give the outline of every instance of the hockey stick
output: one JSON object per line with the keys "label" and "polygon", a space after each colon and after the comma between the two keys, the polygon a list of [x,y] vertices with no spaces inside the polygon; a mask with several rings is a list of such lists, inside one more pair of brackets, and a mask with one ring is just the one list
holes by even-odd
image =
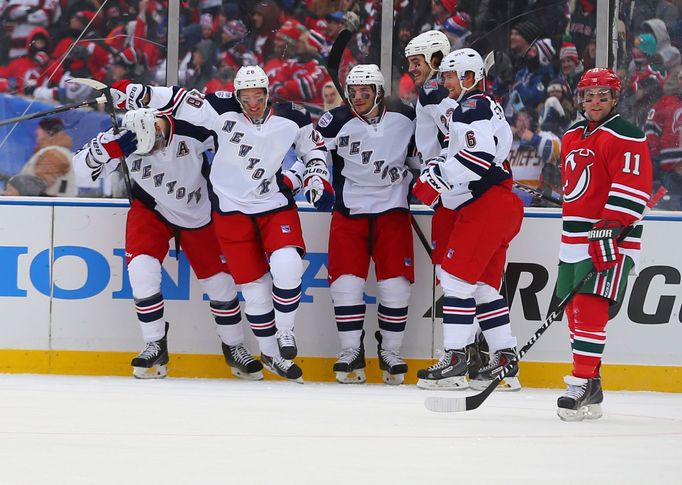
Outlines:
{"label": "hockey stick", "polygon": [[26,121],[44,116],[55,114],[75,109],[86,106],[92,106],[106,103],[106,97],[101,95],[100,97],[78,103],[69,104],[60,106],[47,110],[11,118],[0,121],[0,126]]}
{"label": "hockey stick", "polygon": [[[104,96],[106,100],[106,109],[111,118],[113,131],[116,136],[120,133],[113,100],[110,87],[102,82],[93,79],[85,78],[73,78],[65,82],[69,82],[83,84],[101,92]],[[119,162],[123,175],[129,202],[132,206],[132,186],[128,169],[125,159],[125,155],[119,158]]]}
{"label": "hockey stick", "polygon": [[[350,104],[344,95],[344,91],[339,80],[339,70],[344,51],[352,36],[352,32],[347,29],[342,30],[334,41],[327,60],[327,69],[334,84],[340,96],[348,104]],[[432,254],[431,245],[413,215],[410,211],[410,218],[411,224],[417,236],[430,258]]]}
{"label": "hockey stick", "polygon": [[547,201],[558,206],[562,206],[562,201],[556,198],[545,194],[539,190],[529,186],[522,184],[518,182],[513,182],[513,186],[518,189],[536,197]]}
{"label": "hockey stick", "polygon": [[[565,308],[580,291],[586,282],[598,273],[596,269],[592,268],[575,286],[567,296],[562,299],[550,314],[546,317],[545,322],[541,325],[530,339],[518,353],[517,357],[511,360],[482,392],[474,395],[465,397],[426,397],[424,404],[428,411],[447,413],[468,411],[476,409],[484,402],[497,386],[518,363],[541,336],[562,313]],[[668,191],[662,186],[650,199],[647,205],[647,209],[653,207]],[[635,226],[628,226],[617,239],[620,244],[632,231]]]}

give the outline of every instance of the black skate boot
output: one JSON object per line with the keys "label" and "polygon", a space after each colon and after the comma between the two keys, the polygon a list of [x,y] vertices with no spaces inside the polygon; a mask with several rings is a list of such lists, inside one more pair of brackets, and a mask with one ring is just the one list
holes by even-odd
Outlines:
{"label": "black skate boot", "polygon": [[603,415],[601,405],[603,399],[603,395],[600,377],[588,379],[571,376],[567,376],[563,378],[568,387],[566,391],[557,401],[557,413],[561,420],[566,421],[581,421],[584,419],[598,419]]}
{"label": "black skate boot", "polygon": [[386,384],[393,385],[401,385],[404,381],[404,377],[408,369],[408,367],[400,355],[398,350],[390,350],[382,348],[382,336],[380,331],[376,331],[375,336],[378,343],[377,352],[380,368],[383,372],[383,379]]}
{"label": "black skate boot", "polygon": [[366,364],[365,359],[364,339],[365,333],[363,329],[359,347],[355,347],[344,349],[340,352],[338,360],[333,364],[333,371],[335,372],[337,382],[344,384],[355,383],[360,384],[366,382],[365,368]]}
{"label": "black skate boot", "polygon": [[269,371],[291,381],[299,383],[303,383],[302,375],[302,371],[300,367],[292,361],[286,360],[280,356],[271,357],[261,353],[261,361],[265,368]]}
{"label": "black skate boot", "polygon": [[263,376],[262,372],[263,366],[260,361],[253,357],[243,344],[232,346],[227,345],[221,342],[222,346],[222,350],[227,364],[231,369],[232,374],[237,377],[247,380],[262,380]]}
{"label": "black skate boot", "polygon": [[417,374],[418,379],[417,386],[423,389],[465,389],[469,385],[466,378],[467,370],[467,362],[465,349],[446,349],[439,362],[426,369],[419,370]]}
{"label": "black skate boot", "polygon": [[282,330],[278,330],[275,335],[280,353],[281,357],[287,360],[293,360],[297,355],[297,347],[293,331]]}
{"label": "black skate boot", "polygon": [[165,378],[167,374],[166,366],[169,361],[169,356],[167,348],[167,336],[169,328],[169,323],[165,322],[165,332],[164,337],[157,341],[147,343],[142,352],[132,359],[131,364],[133,367],[133,374],[135,378],[142,379],[152,379]]}
{"label": "black skate boot", "polygon": [[[516,348],[508,348],[496,351],[490,356],[490,360],[486,366],[480,368],[476,377],[469,382],[470,387],[475,390],[482,391],[492,382],[506,365],[514,359],[517,359]],[[510,372],[498,384],[497,389],[501,390],[516,391],[521,389],[521,385],[518,378],[518,362],[516,362]]]}
{"label": "black skate boot", "polygon": [[467,360],[467,368],[469,380],[476,378],[478,374],[479,370],[482,366],[481,358],[478,347],[478,343],[476,340],[474,343],[470,344],[465,347],[465,351]]}

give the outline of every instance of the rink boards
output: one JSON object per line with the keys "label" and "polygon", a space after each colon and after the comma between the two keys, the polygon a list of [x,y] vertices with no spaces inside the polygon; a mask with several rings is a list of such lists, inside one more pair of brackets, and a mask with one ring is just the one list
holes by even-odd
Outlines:
{"label": "rink boards", "polygon": [[[124,236],[127,202],[116,200],[23,198],[3,198],[0,202],[0,280],[0,372],[118,375],[130,374],[129,359],[141,349],[141,337],[125,267]],[[609,324],[603,374],[609,388],[682,392],[682,289],[682,255],[678,249],[682,234],[682,214],[652,211],[646,218],[640,274],[630,277],[626,298]],[[549,308],[555,282],[561,223],[558,210],[527,209],[521,233],[510,246],[506,278],[513,327],[521,347],[541,324]],[[170,322],[169,345],[171,356],[169,371],[173,376],[228,377],[215,328],[205,297],[183,254],[177,260],[172,249],[165,261],[162,288],[165,298],[165,318]],[[325,381],[334,379],[331,367],[339,348],[326,276],[329,214],[319,214],[303,204],[300,211],[307,248],[302,301],[295,327],[305,379]],[[432,319],[433,302],[441,296],[433,293],[433,270],[426,252],[414,236],[416,275],[403,351],[410,364],[409,382],[415,382],[417,369],[431,362],[442,341],[438,305]],[[530,387],[562,387],[561,376],[569,371],[570,352],[565,322],[555,322],[522,361],[522,382]],[[372,275],[366,289],[367,314],[365,343],[369,356],[376,356],[376,286]],[[415,207],[415,217],[428,238],[430,231],[430,210]],[[369,359],[368,379],[381,380],[375,360]],[[247,345],[256,354],[255,341],[247,328]]]}

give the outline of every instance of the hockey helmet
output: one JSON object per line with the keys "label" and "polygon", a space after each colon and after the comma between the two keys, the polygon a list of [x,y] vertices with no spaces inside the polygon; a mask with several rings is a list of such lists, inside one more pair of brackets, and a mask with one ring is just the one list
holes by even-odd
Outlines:
{"label": "hockey helmet", "polygon": [[346,99],[352,104],[351,98],[349,90],[349,86],[356,86],[365,85],[374,86],[375,90],[375,97],[373,105],[370,112],[382,101],[384,94],[384,77],[379,68],[376,64],[358,64],[351,69],[346,78],[346,84],[344,88]]}
{"label": "hockey helmet", "polygon": [[466,72],[470,71],[474,73],[474,82],[471,86],[467,88],[462,85],[462,90],[458,100],[468,91],[472,90],[478,85],[479,81],[485,80],[486,74],[484,61],[479,53],[473,49],[469,48],[463,48],[451,52],[443,58],[439,70],[441,73],[448,72],[456,72],[461,85],[464,81],[466,76]]}
{"label": "hockey helmet", "polygon": [[256,66],[244,66],[239,69],[234,78],[234,87],[237,94],[241,89],[257,88],[261,88],[265,89],[267,94],[269,90],[269,80],[267,75],[260,66],[254,65]]}
{"label": "hockey helmet", "polygon": [[442,53],[441,59],[448,55],[450,51],[450,43],[448,38],[443,32],[435,30],[431,30],[420,34],[410,40],[405,48],[405,56],[407,57],[422,54],[427,62],[433,69],[432,58],[437,51]]}
{"label": "hockey helmet", "polygon": [[132,110],[125,113],[123,120],[123,127],[126,129],[135,133],[137,140],[137,148],[134,153],[140,155],[149,154],[154,148],[157,142],[156,121],[156,117],[154,111],[148,108],[141,108],[143,109]]}
{"label": "hockey helmet", "polygon": [[621,81],[615,73],[610,68],[594,68],[586,71],[580,79],[577,86],[579,100],[582,104],[582,94],[586,89],[593,88],[606,88],[612,90],[613,97],[616,102],[618,101],[622,87]]}

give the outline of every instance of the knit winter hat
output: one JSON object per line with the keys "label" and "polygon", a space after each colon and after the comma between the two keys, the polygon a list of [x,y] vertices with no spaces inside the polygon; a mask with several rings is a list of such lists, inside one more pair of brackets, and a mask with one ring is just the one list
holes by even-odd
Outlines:
{"label": "knit winter hat", "polygon": [[43,130],[49,135],[53,135],[59,132],[64,130],[64,123],[61,119],[53,117],[46,117],[41,120],[38,125]]}
{"label": "knit winter hat", "polygon": [[540,30],[537,25],[530,21],[522,21],[512,27],[512,30],[516,30],[530,45],[540,36]]}
{"label": "knit winter hat", "polygon": [[648,33],[644,33],[639,35],[635,40],[634,44],[646,55],[649,56],[653,55],[657,49],[657,43],[656,39],[653,34]]}
{"label": "knit winter hat", "polygon": [[579,60],[579,58],[576,46],[570,42],[564,42],[561,46],[559,56],[560,60],[567,59],[573,59],[577,63]]}
{"label": "knit winter hat", "polygon": [[458,2],[457,0],[439,0],[442,6],[451,14],[454,12],[457,6]]}
{"label": "knit winter hat", "polygon": [[38,196],[45,195],[44,193],[47,187],[46,183],[39,177],[32,175],[15,175],[8,180],[7,184],[15,188],[20,196]]}
{"label": "knit winter hat", "polygon": [[277,37],[291,44],[295,44],[301,37],[306,30],[304,26],[298,21],[291,19],[284,22],[276,34]]}

